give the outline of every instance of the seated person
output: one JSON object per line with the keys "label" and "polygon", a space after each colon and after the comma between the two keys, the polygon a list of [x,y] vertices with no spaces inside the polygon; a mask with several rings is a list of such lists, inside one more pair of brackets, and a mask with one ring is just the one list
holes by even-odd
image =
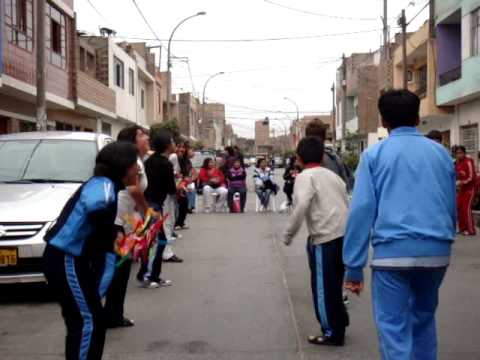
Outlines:
{"label": "seated person", "polygon": [[233,161],[233,166],[229,169],[227,173],[228,187],[228,204],[231,212],[233,213],[233,201],[235,193],[240,193],[241,209],[242,214],[245,208],[247,192],[246,179],[246,172],[244,168],[243,168],[239,159]]}
{"label": "seated person", "polygon": [[258,159],[257,166],[254,171],[255,190],[257,194],[262,205],[263,209],[267,209],[269,205],[270,197],[271,193],[277,194],[277,186],[275,182],[274,176],[274,172],[267,165],[267,159]]}
{"label": "seated person", "polygon": [[[212,211],[216,211],[220,212],[224,207],[227,199],[228,191],[225,184],[225,178],[223,174],[211,158],[206,158],[199,174],[199,180],[200,186],[203,190],[204,202],[204,211],[208,213]],[[213,202],[213,197],[214,193],[217,197],[215,204]]]}

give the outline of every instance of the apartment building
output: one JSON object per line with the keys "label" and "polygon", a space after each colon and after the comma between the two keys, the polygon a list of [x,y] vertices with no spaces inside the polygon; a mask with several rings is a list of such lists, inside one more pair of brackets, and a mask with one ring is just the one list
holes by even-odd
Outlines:
{"label": "apartment building", "polygon": [[205,119],[203,119],[200,128],[200,132],[201,140],[204,144],[205,148],[219,150],[225,145],[224,140],[224,128],[226,123],[225,116],[225,105],[218,103],[208,103],[203,105],[205,108]]}
{"label": "apartment building", "polygon": [[305,116],[298,120],[299,121],[295,120],[292,124],[290,131],[291,143],[295,149],[299,142],[305,135],[306,126],[313,120],[319,120],[327,127],[326,136],[326,142],[333,143],[335,127],[335,118],[331,115],[318,114],[320,115],[311,115]]}
{"label": "apartment building", "polygon": [[[1,10],[0,14],[1,42],[1,55],[3,64],[1,68],[0,105],[0,133],[36,130],[36,57],[35,26],[37,15],[34,0],[5,0],[0,3]],[[65,122],[64,113],[70,114],[75,108],[75,92],[74,85],[75,63],[75,20],[73,6],[73,0],[48,0],[46,6],[45,20],[46,24],[46,95],[48,110],[48,125],[49,129],[55,129],[57,122],[61,123]],[[72,120],[69,125],[73,129],[91,131],[95,130],[93,122],[76,122]]]}
{"label": "apartment building", "polygon": [[[450,129],[453,117],[453,107],[449,106],[437,106],[436,97],[437,76],[436,67],[438,60],[436,48],[436,42],[430,33],[430,27],[429,20],[415,32],[408,34],[407,45],[407,62],[406,67],[408,83],[408,89],[418,95],[421,100],[419,130],[425,134],[434,129],[442,131],[444,144],[449,147],[451,143],[451,133]],[[403,81],[404,67],[401,47],[397,47],[393,54],[393,84],[394,88],[403,88]]]}
{"label": "apartment building", "polygon": [[189,93],[179,93],[178,108],[178,122],[181,134],[186,138],[191,140],[196,141],[200,139],[200,135],[199,122],[202,116],[202,107],[199,100],[193,94]]}
{"label": "apartment building", "polygon": [[[361,152],[368,146],[368,141],[371,134],[377,133],[378,129],[378,120],[379,116],[377,107],[377,103],[379,90],[379,79],[380,51],[373,53],[355,53],[346,59],[344,64],[337,70],[336,91],[336,111],[335,136],[336,140],[340,142],[344,149],[348,143],[352,151]],[[348,137],[343,139],[344,132]]]}
{"label": "apartment building", "polygon": [[438,106],[453,106],[455,110],[453,118],[449,121],[442,123],[441,131],[450,131],[452,144],[462,144],[467,148],[467,152],[478,162],[479,140],[480,88],[480,0],[437,0],[435,11],[436,39],[436,47],[438,55],[438,81],[436,85],[436,100]]}
{"label": "apartment building", "polygon": [[255,122],[255,152],[258,154],[269,154],[272,148],[270,141],[270,124],[268,118],[263,120],[259,120]]}

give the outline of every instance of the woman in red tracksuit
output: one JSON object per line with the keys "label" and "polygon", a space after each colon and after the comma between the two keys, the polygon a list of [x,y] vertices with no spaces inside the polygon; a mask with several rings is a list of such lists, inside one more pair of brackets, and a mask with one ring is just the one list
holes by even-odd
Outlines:
{"label": "woman in red tracksuit", "polygon": [[460,233],[467,236],[471,235],[475,235],[476,231],[472,210],[473,201],[475,196],[475,184],[476,174],[474,160],[466,156],[466,150],[464,146],[457,146],[455,153],[456,160],[455,164],[457,180],[457,212],[459,228]]}

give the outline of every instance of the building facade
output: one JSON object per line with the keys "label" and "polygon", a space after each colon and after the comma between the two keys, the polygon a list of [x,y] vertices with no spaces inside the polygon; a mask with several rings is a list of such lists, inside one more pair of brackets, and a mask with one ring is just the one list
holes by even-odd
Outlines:
{"label": "building facade", "polygon": [[191,140],[196,141],[200,139],[200,126],[199,122],[202,116],[202,107],[199,100],[193,94],[189,93],[179,93],[178,108],[178,122],[181,134],[186,138]]}
{"label": "building facade", "polygon": [[442,123],[441,131],[450,131],[451,143],[464,145],[471,156],[478,163],[479,142],[480,100],[480,0],[438,0],[436,6],[435,18],[436,32],[436,48],[438,55],[438,80],[436,88],[436,98],[438,106],[453,106],[455,110],[453,117],[448,121]]}
{"label": "building facade", "polygon": [[205,108],[205,119],[203,119],[200,128],[200,140],[204,143],[205,148],[219,150],[225,146],[224,137],[224,129],[226,124],[225,115],[225,105],[220,103],[208,103],[203,105]]}
{"label": "building facade", "polygon": [[[0,94],[0,133],[36,130],[36,55],[35,28],[37,16],[34,0],[5,0],[0,3],[2,10],[1,32],[2,38],[1,44],[2,68]],[[49,0],[46,5],[45,23],[46,27],[46,92],[48,124],[49,129],[55,129],[57,121],[64,121],[63,111],[69,113],[75,109],[75,98],[74,87],[76,30],[73,6],[73,1]],[[82,130],[95,131],[91,124],[72,124],[72,128],[76,127]]]}
{"label": "building facade", "polygon": [[267,118],[263,120],[259,120],[255,122],[255,150],[256,154],[270,154],[272,147],[270,141],[270,124]]}
{"label": "building facade", "polygon": [[[408,89],[418,95],[421,101],[420,112],[420,121],[419,130],[425,134],[434,129],[442,131],[444,144],[450,147],[451,141],[451,135],[450,126],[453,116],[453,107],[449,106],[437,106],[436,97],[437,74],[436,67],[438,60],[436,49],[436,41],[430,33],[430,24],[428,20],[426,23],[415,32],[408,35],[407,46],[407,62],[406,67],[408,83]],[[404,67],[401,47],[397,47],[393,54],[393,84],[394,88],[402,88],[403,82]]]}
{"label": "building facade", "polygon": [[336,93],[336,106],[335,139],[340,142],[343,149],[346,149],[348,144],[349,150],[357,152],[361,152],[367,147],[370,134],[378,133],[378,120],[379,116],[377,106],[379,87],[378,76],[379,78],[380,52],[373,53],[356,53],[345,59],[344,64],[337,70]]}

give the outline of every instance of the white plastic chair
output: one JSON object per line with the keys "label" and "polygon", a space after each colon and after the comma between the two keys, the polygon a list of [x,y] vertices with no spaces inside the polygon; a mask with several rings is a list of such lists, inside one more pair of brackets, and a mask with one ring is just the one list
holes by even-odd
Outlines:
{"label": "white plastic chair", "polygon": [[265,208],[261,205],[260,200],[257,194],[255,195],[256,199],[256,206],[255,206],[257,214],[258,212],[262,212],[271,211],[276,212],[276,195],[272,192],[270,195],[269,199],[269,203],[267,207],[268,208]]}

